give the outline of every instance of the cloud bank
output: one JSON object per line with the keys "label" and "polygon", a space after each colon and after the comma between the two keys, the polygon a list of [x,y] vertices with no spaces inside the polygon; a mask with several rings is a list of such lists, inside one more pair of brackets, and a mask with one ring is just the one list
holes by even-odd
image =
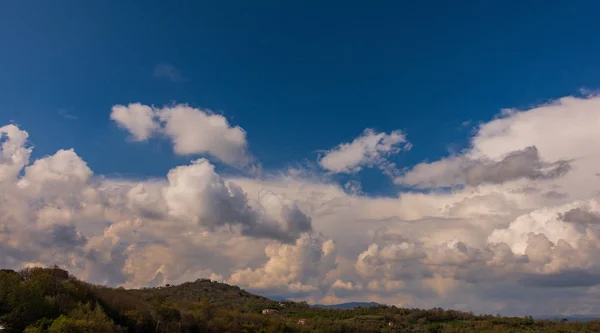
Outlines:
{"label": "cloud bank", "polygon": [[[403,191],[392,197],[370,197],[360,193],[360,184],[350,183],[351,191],[323,176],[308,178],[301,173],[271,175],[263,178],[220,176],[210,159],[236,164],[249,158],[244,130],[231,126],[223,116],[182,105],[158,108],[137,104],[113,107],[111,118],[131,135],[132,140],[143,141],[159,135],[172,141],[176,153],[205,156],[169,170],[162,178],[139,180],[115,179],[96,174],[72,148],[32,161],[27,132],[13,125],[1,126],[0,177],[0,267],[59,264],[90,282],[131,287],[176,283],[207,276],[253,290],[318,303],[349,301],[375,301],[399,306],[442,307],[506,314],[596,314],[600,312],[600,202],[599,198],[600,140],[600,97],[590,96],[583,98],[568,97],[532,109],[507,111],[478,127],[467,149],[451,156],[405,168],[394,182],[427,191]],[[353,173],[370,166],[385,168],[388,156],[406,148],[407,140],[401,132],[380,133],[368,129],[359,138],[330,150],[318,162],[327,173]]]}

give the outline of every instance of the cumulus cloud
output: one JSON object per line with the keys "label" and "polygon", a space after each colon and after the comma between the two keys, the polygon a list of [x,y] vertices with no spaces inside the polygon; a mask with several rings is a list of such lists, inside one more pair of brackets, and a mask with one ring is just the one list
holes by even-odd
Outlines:
{"label": "cumulus cloud", "polygon": [[19,187],[40,187],[47,184],[53,187],[60,186],[59,184],[70,185],[79,185],[86,182],[92,174],[92,172],[84,161],[77,155],[73,149],[67,150],[59,150],[54,155],[41,158],[25,168],[25,173],[18,183]]}
{"label": "cumulus cloud", "polygon": [[302,211],[295,202],[288,200],[283,196],[266,189],[259,191],[258,204],[261,210],[263,223],[274,226],[275,234],[281,234],[282,230],[284,235],[280,240],[284,240],[286,236],[290,240],[295,240],[298,235],[312,231],[312,219]]}
{"label": "cumulus cloud", "polygon": [[75,248],[83,246],[88,240],[72,225],[57,225],[50,229],[46,239],[42,239],[42,245],[47,247],[70,248]]}
{"label": "cumulus cloud", "polygon": [[21,169],[29,162],[29,158],[32,150],[25,145],[28,138],[28,133],[19,129],[19,128],[14,125],[7,125],[0,128],[0,137],[2,144],[2,148],[0,156],[0,181],[9,180],[17,176]]}
{"label": "cumulus cloud", "polygon": [[204,110],[184,105],[177,105],[170,107],[157,108],[137,103],[133,103],[126,106],[122,105],[116,105],[112,107],[111,118],[119,126],[127,130],[135,141],[144,141],[149,139],[152,135],[159,134],[170,139],[173,143],[173,147],[176,154],[187,155],[208,154],[228,164],[237,165],[247,164],[250,160],[247,148],[246,132],[238,126],[233,127],[228,122],[226,118],[209,110]]}
{"label": "cumulus cloud", "polygon": [[[540,178],[544,179],[563,178],[560,182],[563,186],[571,188],[579,187],[579,191],[591,191],[594,184],[583,180],[595,174],[600,157],[592,147],[600,141],[594,130],[600,122],[600,117],[597,111],[600,106],[600,98],[592,96],[587,98],[565,97],[551,103],[523,111],[513,110],[502,112],[498,118],[480,125],[471,141],[470,147],[461,154],[429,163],[420,163],[397,179],[397,183],[425,188],[451,186],[458,184],[467,184],[466,171],[472,163],[482,163],[484,167],[488,165],[501,173],[490,180],[488,171],[471,181],[475,185],[482,181],[502,182],[522,178]],[[567,172],[575,169],[578,172]]]}
{"label": "cumulus cloud", "polygon": [[311,219],[302,212],[294,203],[284,199],[284,197],[264,189],[259,195],[258,208],[254,209],[250,206],[245,192],[235,183],[223,180],[214,170],[214,166],[205,159],[201,159],[192,162],[190,166],[180,166],[171,170],[167,176],[169,184],[163,190],[164,198],[171,216],[201,224],[213,230],[217,227],[226,226],[239,226],[243,235],[276,239],[286,242],[292,242],[303,233],[312,231]]}
{"label": "cumulus cloud", "polygon": [[324,169],[332,173],[355,173],[366,167],[378,167],[384,170],[392,166],[387,160],[388,157],[399,152],[403,149],[409,149],[410,145],[407,141],[403,132],[399,130],[393,131],[388,134],[376,132],[372,129],[365,129],[361,136],[357,137],[351,143],[343,143],[332,149],[327,151],[319,160],[319,165]]}
{"label": "cumulus cloud", "polygon": [[291,292],[297,296],[317,291],[323,284],[328,272],[335,268],[336,250],[335,242],[329,240],[325,240],[305,234],[292,245],[270,245],[264,250],[268,259],[266,263],[257,269],[248,268],[234,272],[227,281],[233,284],[246,286],[255,290],[270,291],[286,291]]}
{"label": "cumulus cloud", "polygon": [[159,129],[159,125],[155,120],[154,110],[150,107],[139,103],[132,103],[127,106],[119,105],[113,106],[110,118],[117,123],[117,125],[128,131],[131,135],[133,140],[138,141],[146,141],[155,131]]}
{"label": "cumulus cloud", "polygon": [[[227,272],[236,267],[233,258],[251,263],[258,260],[267,241],[276,244],[295,244],[296,240],[312,233],[311,219],[294,202],[277,193],[265,189],[253,200],[249,200],[243,189],[231,181],[222,179],[207,160],[203,159],[172,169],[165,179],[133,181],[95,176],[92,171],[73,149],[61,150],[52,155],[39,158],[27,166],[31,150],[27,145],[27,133],[12,125],[2,128],[6,133],[0,169],[5,170],[0,195],[0,266],[16,268],[31,265],[58,264],[93,282],[115,285],[139,286],[194,279],[201,276]],[[214,252],[218,246],[226,246],[228,250],[221,250]]]}
{"label": "cumulus cloud", "polygon": [[[3,137],[0,165],[0,266],[16,268],[37,264],[59,264],[91,282],[132,287],[180,282],[211,276],[259,292],[318,303],[364,300],[410,307],[441,307],[506,314],[543,313],[599,313],[600,240],[599,147],[600,97],[583,98],[567,98],[527,110],[506,112],[479,127],[466,150],[455,155],[410,167],[400,179],[401,183],[430,189],[426,191],[405,191],[389,197],[372,197],[363,195],[353,181],[346,187],[322,177],[311,177],[302,173],[282,173],[261,178],[220,176],[214,165],[204,158],[171,169],[164,178],[141,180],[115,179],[95,174],[73,150],[63,150],[30,162],[31,151],[26,132],[12,125],[0,128]],[[344,162],[325,170],[349,172],[368,166],[385,167],[386,155],[407,143],[383,144],[384,133],[366,134],[380,138],[368,145],[350,143],[334,151],[359,151],[358,158],[339,158]],[[140,137],[165,136],[169,120],[162,113],[164,109],[150,107],[151,126],[134,126]],[[222,146],[204,143],[203,151],[214,158]],[[450,190],[437,187],[452,186]]]}
{"label": "cumulus cloud", "polygon": [[560,160],[551,163],[547,163],[540,160],[539,152],[535,146],[531,146],[521,150],[512,152],[503,157],[499,162],[482,163],[472,166],[467,169],[467,184],[472,186],[484,183],[493,183],[497,184],[512,180],[524,178],[531,180],[543,179],[552,179],[560,177],[566,174],[571,168],[569,162],[564,160]]}
{"label": "cumulus cloud", "polygon": [[345,282],[339,279],[335,280],[331,286],[334,289],[339,289],[349,291],[358,291],[362,290],[363,286],[359,284],[355,284],[351,282]]}
{"label": "cumulus cloud", "polygon": [[175,153],[183,155],[209,153],[224,162],[231,164],[248,162],[247,149],[246,132],[241,128],[237,126],[233,127],[229,124],[225,117],[213,113],[207,110],[201,110],[181,105],[170,108],[164,108],[158,112],[161,121],[164,122],[163,132],[173,140]]}
{"label": "cumulus cloud", "polygon": [[249,206],[244,192],[235,184],[223,181],[219,175],[214,171],[214,166],[205,159],[201,159],[192,162],[190,166],[180,166],[171,170],[167,176],[169,185],[164,188],[164,197],[171,215],[183,219],[214,227],[229,223],[250,226],[255,222],[253,212]]}
{"label": "cumulus cloud", "polygon": [[535,180],[547,180],[561,177],[571,170],[571,162],[566,160],[559,160],[552,162],[541,161],[538,150],[534,145],[520,150],[513,151],[502,157],[498,162],[484,158],[474,159],[464,156],[453,157],[431,163],[420,164],[404,175],[396,179],[396,183],[424,188],[437,187],[449,187],[459,185],[477,186],[483,184],[501,184],[505,182],[522,179]]}
{"label": "cumulus cloud", "polygon": [[591,212],[581,208],[577,207],[570,210],[564,213],[560,213],[558,216],[560,220],[567,222],[575,223],[590,224],[600,224],[600,215],[596,212]]}

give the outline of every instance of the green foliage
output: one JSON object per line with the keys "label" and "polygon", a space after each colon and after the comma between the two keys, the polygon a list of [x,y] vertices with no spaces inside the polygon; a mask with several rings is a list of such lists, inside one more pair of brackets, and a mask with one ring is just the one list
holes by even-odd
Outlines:
{"label": "green foliage", "polygon": [[56,333],[106,333],[119,332],[123,331],[119,327],[114,325],[109,321],[89,319],[80,319],[62,315],[57,318],[49,328],[47,332]]}
{"label": "green foliage", "polygon": [[[390,307],[386,306],[362,307],[349,310],[311,308],[304,302],[287,302],[283,305],[263,297],[251,294],[237,287],[202,279],[181,285],[137,290],[116,289],[92,285],[79,281],[57,267],[47,269],[32,268],[21,271],[0,270],[0,321],[7,329],[8,333],[16,332],[39,333],[47,332],[60,333],[146,332],[255,333],[360,333],[406,332],[423,333],[513,332],[600,332],[600,320],[584,323],[574,323],[563,321],[535,320],[531,317],[515,318],[486,315],[477,316],[471,313],[436,308],[427,310]],[[277,314],[267,316],[260,313],[264,309],[278,309]],[[297,321],[304,318],[303,325]]]}

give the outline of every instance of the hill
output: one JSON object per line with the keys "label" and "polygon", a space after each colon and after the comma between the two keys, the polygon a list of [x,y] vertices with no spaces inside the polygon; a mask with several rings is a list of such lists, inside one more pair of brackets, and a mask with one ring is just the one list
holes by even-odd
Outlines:
{"label": "hill", "polygon": [[[600,332],[600,322],[575,323],[527,318],[512,318],[487,315],[477,316],[470,313],[436,308],[427,310],[377,306],[358,307],[351,310],[309,307],[306,302],[289,302],[279,303],[264,297],[252,294],[238,287],[203,279],[175,286],[130,290],[91,285],[75,278],[65,271],[55,267],[51,268],[30,268],[17,272],[10,270],[0,270],[0,325],[5,327],[4,332],[99,333],[110,332],[194,332],[219,333],[223,332],[266,333],[284,332],[289,333],[310,333],[325,332],[332,333],[423,332]],[[262,313],[265,308],[271,310],[266,315]]]}
{"label": "hill", "polygon": [[263,309],[268,308],[279,308],[279,303],[275,301],[259,295],[252,294],[236,286],[232,286],[207,279],[199,279],[194,282],[189,282],[178,285],[168,285],[163,287],[133,290],[129,290],[128,292],[144,299],[159,299],[170,302],[187,305],[191,305],[199,301],[206,300],[210,305],[215,307],[250,312],[259,312]]}

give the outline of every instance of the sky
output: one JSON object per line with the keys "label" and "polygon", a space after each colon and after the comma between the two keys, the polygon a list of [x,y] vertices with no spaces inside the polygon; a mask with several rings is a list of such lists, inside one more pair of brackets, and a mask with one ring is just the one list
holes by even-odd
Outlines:
{"label": "sky", "polygon": [[89,282],[126,287],[156,286],[208,277],[263,294],[327,304],[359,300],[414,307],[441,307],[496,314],[600,314],[600,191],[600,136],[600,42],[596,42],[598,2],[592,1],[542,3],[517,1],[382,1],[375,4],[354,1],[244,2],[83,1],[5,1],[0,6],[0,267],[17,269],[33,265],[60,265]]}

